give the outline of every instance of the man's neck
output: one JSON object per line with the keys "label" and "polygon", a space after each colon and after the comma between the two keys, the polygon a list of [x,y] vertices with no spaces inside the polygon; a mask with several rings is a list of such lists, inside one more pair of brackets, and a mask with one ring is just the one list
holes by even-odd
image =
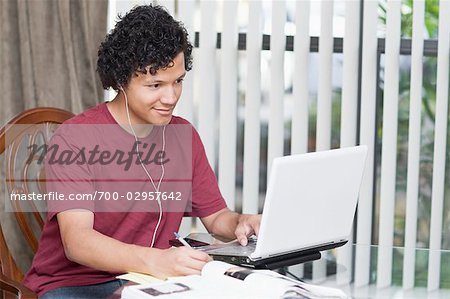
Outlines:
{"label": "man's neck", "polygon": [[[130,116],[129,120],[126,111],[125,103],[124,99],[118,94],[114,99],[106,104],[109,111],[112,116],[119,125],[130,134],[135,135],[140,138],[143,138],[149,135],[153,128],[153,125],[149,124],[144,124],[136,122],[134,115],[131,110],[129,112]],[[131,123],[132,126],[130,126],[130,121]]]}

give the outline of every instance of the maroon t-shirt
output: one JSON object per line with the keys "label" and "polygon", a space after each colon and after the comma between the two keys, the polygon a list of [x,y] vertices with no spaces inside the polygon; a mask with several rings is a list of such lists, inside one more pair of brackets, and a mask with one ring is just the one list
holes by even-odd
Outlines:
{"label": "maroon t-shirt", "polygon": [[[72,262],[66,258],[63,247],[56,215],[59,211],[55,209],[48,212],[48,216],[41,235],[38,250],[33,260],[31,268],[25,277],[24,284],[40,296],[53,289],[68,286],[89,285],[113,280],[120,273],[112,273],[98,270]],[[190,188],[189,201],[185,210],[181,211],[179,205],[173,210],[163,209],[163,216],[157,232],[154,247],[159,248],[170,248],[168,240],[173,238],[173,232],[177,232],[183,216],[206,217],[226,207],[226,204],[219,190],[216,178],[208,162],[202,142],[196,130],[185,120],[179,117],[173,116],[169,125],[181,125],[190,126],[192,134],[189,138],[192,148],[188,153],[192,155],[191,160],[192,168],[181,166],[189,170],[189,180],[184,176],[185,181],[189,181]],[[126,243],[144,246],[150,246],[153,234],[159,215],[158,210],[153,210],[146,212],[113,211],[109,212],[94,210],[94,229],[101,233]],[[82,193],[91,193],[102,188],[103,180],[99,180],[94,183],[90,180],[86,180],[86,176],[98,176],[110,178],[113,171],[105,171],[105,165],[98,164],[83,166],[75,164],[70,166],[46,165],[47,178],[52,177],[60,178],[64,175],[75,177],[74,181],[78,180],[82,182],[74,185]],[[119,126],[107,108],[106,103],[102,103],[65,122],[64,125],[93,125],[102,124]],[[57,130],[51,142],[61,146],[58,150],[73,150],[81,142],[64,133],[71,130]],[[98,144],[111,142],[110,136],[97,136]],[[61,185],[53,185],[47,182],[47,191],[60,191]],[[145,179],[141,184],[146,186],[146,191],[155,189],[144,175]],[[154,176],[154,183],[158,183],[160,173]],[[153,165],[152,176],[159,166]],[[176,176],[169,166],[167,171],[173,173],[172,178]],[[135,138],[125,134],[123,130],[125,138]],[[137,172],[140,166],[133,165]],[[172,163],[172,169],[179,163]],[[184,172],[178,171],[179,176]],[[91,132],[86,132],[87,137]],[[171,161],[177,161],[176,157]],[[181,164],[181,158],[177,158]]]}

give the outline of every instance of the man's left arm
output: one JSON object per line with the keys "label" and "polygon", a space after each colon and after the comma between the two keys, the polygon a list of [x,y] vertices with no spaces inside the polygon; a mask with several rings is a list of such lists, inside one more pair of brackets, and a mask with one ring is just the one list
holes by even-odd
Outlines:
{"label": "man's left arm", "polygon": [[201,218],[202,222],[210,233],[227,238],[232,239],[237,238],[241,245],[246,246],[248,241],[247,238],[254,234],[258,236],[261,219],[261,215],[239,214],[228,209],[229,208],[225,208],[208,216]]}

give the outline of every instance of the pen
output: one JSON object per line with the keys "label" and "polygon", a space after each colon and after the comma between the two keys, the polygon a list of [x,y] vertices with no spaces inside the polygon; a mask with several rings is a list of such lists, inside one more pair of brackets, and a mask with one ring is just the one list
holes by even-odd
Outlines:
{"label": "pen", "polygon": [[177,240],[179,240],[183,245],[187,247],[192,248],[186,241],[187,240],[183,240],[185,239],[183,238],[176,232],[174,232],[174,234]]}

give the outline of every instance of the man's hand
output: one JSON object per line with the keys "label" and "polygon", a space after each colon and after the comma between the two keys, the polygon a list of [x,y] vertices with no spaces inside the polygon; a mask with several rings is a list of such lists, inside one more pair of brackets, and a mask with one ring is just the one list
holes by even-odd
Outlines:
{"label": "man's hand", "polygon": [[148,258],[149,263],[148,267],[149,271],[148,272],[154,276],[164,279],[168,277],[185,275],[200,274],[201,270],[206,263],[212,260],[209,255],[201,251],[199,251],[183,246],[181,247],[171,248],[157,251],[157,252],[152,251],[150,254],[154,256]]}
{"label": "man's hand", "polygon": [[214,234],[231,240],[236,237],[241,245],[246,246],[248,242],[247,238],[254,234],[258,235],[261,219],[261,215],[239,214],[228,209],[227,207],[217,212],[201,219],[203,223],[209,232]]}
{"label": "man's hand", "polygon": [[258,237],[261,219],[261,215],[246,215],[244,214],[239,216],[238,223],[235,230],[235,235],[237,239],[242,246],[246,246],[248,244],[248,240],[247,238],[254,234]]}
{"label": "man's hand", "polygon": [[94,216],[93,212],[85,210],[68,210],[58,214],[57,218],[61,234],[61,238],[67,258],[72,261],[92,268],[110,272],[134,272],[147,273],[162,278],[180,275],[199,274],[204,265],[212,259],[206,253],[186,247],[163,249],[151,248],[122,242],[100,233],[93,228],[94,220]]}

